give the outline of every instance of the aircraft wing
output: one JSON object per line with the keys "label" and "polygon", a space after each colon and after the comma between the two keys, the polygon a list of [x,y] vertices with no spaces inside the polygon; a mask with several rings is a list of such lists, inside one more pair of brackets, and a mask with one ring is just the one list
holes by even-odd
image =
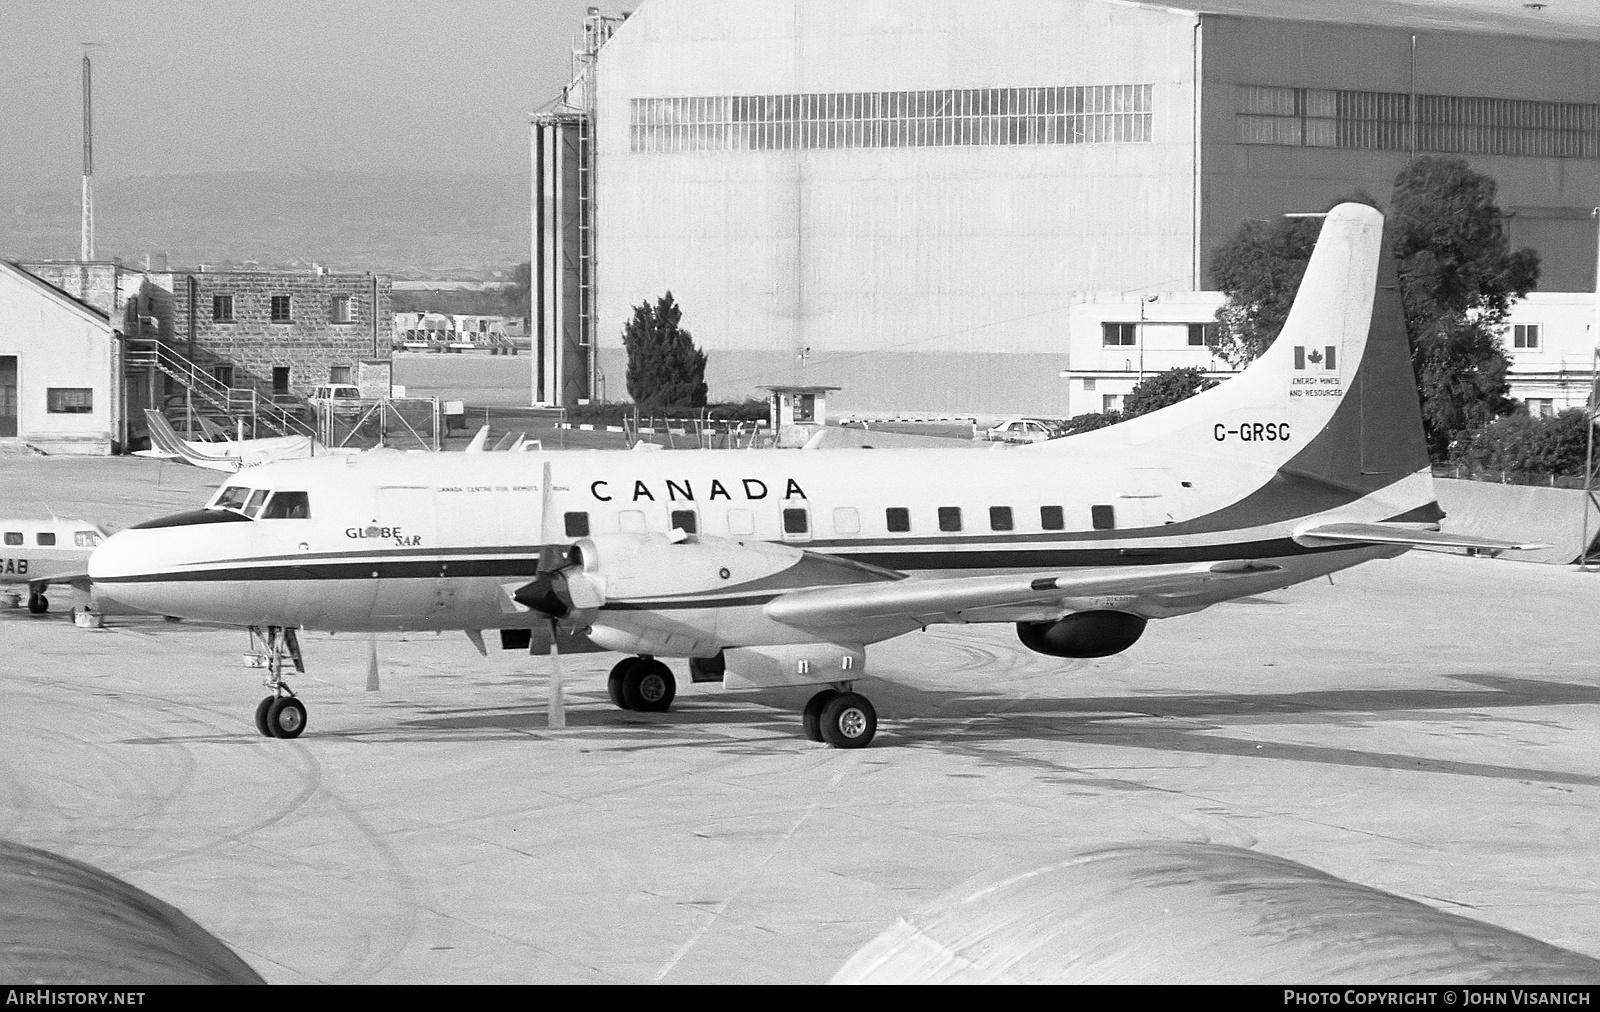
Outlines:
{"label": "aircraft wing", "polygon": [[1372,523],[1338,522],[1308,527],[1295,532],[1294,540],[1305,547],[1319,547],[1353,544],[1386,544],[1422,548],[1454,548],[1498,552],[1514,550],[1536,550],[1553,547],[1547,544],[1511,542],[1443,532],[1424,526],[1380,522]]}
{"label": "aircraft wing", "polygon": [[798,591],[775,599],[764,606],[768,617],[792,626],[831,626],[898,617],[929,620],[972,609],[1039,603],[1063,598],[1184,592],[1208,583],[1282,571],[1280,567],[1268,563],[1235,560],[1196,564],[1140,566],[1050,573],[919,579],[829,587]]}

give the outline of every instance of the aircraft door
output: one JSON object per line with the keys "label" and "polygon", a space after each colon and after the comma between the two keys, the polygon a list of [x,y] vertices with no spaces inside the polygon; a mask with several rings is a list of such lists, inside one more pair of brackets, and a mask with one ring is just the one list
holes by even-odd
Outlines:
{"label": "aircraft door", "polygon": [[375,489],[371,522],[359,531],[366,546],[373,554],[373,571],[377,574],[372,616],[404,626],[406,618],[414,618],[419,627],[427,627],[438,613],[447,609],[455,593],[448,571],[448,562],[439,555],[435,491],[426,486],[383,486]]}
{"label": "aircraft door", "polygon": [[1134,468],[1126,470],[1122,492],[1118,496],[1117,527],[1157,527],[1183,519],[1183,508],[1180,502],[1182,487],[1169,468]]}

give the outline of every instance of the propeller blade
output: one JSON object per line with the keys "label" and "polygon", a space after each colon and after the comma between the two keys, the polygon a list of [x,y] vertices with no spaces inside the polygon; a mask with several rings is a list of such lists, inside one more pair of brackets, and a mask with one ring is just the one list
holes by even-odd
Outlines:
{"label": "propeller blade", "polygon": [[551,729],[564,729],[566,725],[564,709],[563,686],[563,672],[558,642],[557,620],[552,619],[550,649],[551,671],[549,690],[547,726]]}

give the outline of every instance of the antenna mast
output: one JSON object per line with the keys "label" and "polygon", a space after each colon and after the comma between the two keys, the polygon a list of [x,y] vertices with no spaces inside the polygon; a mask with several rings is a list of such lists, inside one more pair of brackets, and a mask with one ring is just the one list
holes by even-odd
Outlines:
{"label": "antenna mast", "polygon": [[86,49],[82,58],[83,140],[83,167],[81,197],[82,207],[82,217],[80,251],[80,260],[87,262],[94,258],[94,226],[92,180],[93,169],[92,114],[91,98],[92,92],[90,57]]}

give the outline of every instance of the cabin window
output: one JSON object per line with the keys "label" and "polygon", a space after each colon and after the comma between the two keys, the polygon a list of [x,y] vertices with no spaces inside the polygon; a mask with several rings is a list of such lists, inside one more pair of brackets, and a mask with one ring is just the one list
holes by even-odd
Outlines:
{"label": "cabin window", "polygon": [[261,519],[310,519],[308,493],[301,491],[280,491],[273,495],[265,510],[262,512]]}
{"label": "cabin window", "polygon": [[211,506],[215,508],[237,510],[242,509],[247,500],[251,490],[243,486],[227,486],[221,490]]}
{"label": "cabin window", "polygon": [[637,510],[624,510],[619,512],[618,517],[619,530],[624,533],[643,533],[646,529],[646,523],[643,511]]}
{"label": "cabin window", "polygon": [[807,510],[800,508],[787,508],[782,511],[784,533],[792,535],[808,533],[808,519]]}
{"label": "cabin window", "polygon": [[1040,508],[1041,527],[1045,530],[1064,530],[1064,512],[1063,507],[1056,505],[1047,505]]}
{"label": "cabin window", "polygon": [[729,534],[740,536],[753,535],[755,530],[753,514],[747,509],[730,509],[727,514],[727,521]]}
{"label": "cabin window", "polygon": [[254,518],[265,502],[269,494],[269,490],[262,489],[253,491],[243,511],[248,516]]}
{"label": "cabin window", "polygon": [[566,537],[587,537],[590,533],[590,526],[589,513],[582,511],[564,513],[564,526]]}
{"label": "cabin window", "polygon": [[52,532],[41,532],[36,534],[36,544],[40,546],[56,546],[56,535]]}
{"label": "cabin window", "polygon": [[989,510],[989,518],[992,531],[1008,531],[1013,530],[1014,526],[1012,508],[1007,506],[992,506]]}
{"label": "cabin window", "polygon": [[1097,530],[1111,530],[1116,528],[1114,509],[1113,505],[1093,505],[1091,509],[1092,527]]}
{"label": "cabin window", "polygon": [[835,533],[842,535],[854,535],[860,533],[860,517],[858,512],[855,508],[847,507],[839,507],[833,511],[833,524]]}
{"label": "cabin window", "polygon": [[961,508],[952,506],[938,507],[938,524],[940,532],[958,532],[962,530]]}
{"label": "cabin window", "polygon": [[4,543],[7,545],[22,545],[24,542],[23,534],[19,532],[6,532],[4,536]]}
{"label": "cabin window", "polygon": [[909,509],[901,507],[892,507],[885,510],[887,530],[892,533],[905,533],[911,531]]}
{"label": "cabin window", "polygon": [[680,529],[689,534],[698,534],[697,516],[694,510],[673,510],[671,514],[671,527]]}
{"label": "cabin window", "polygon": [[86,548],[96,547],[101,541],[101,537],[97,532],[89,531],[80,531],[74,533],[75,547]]}

